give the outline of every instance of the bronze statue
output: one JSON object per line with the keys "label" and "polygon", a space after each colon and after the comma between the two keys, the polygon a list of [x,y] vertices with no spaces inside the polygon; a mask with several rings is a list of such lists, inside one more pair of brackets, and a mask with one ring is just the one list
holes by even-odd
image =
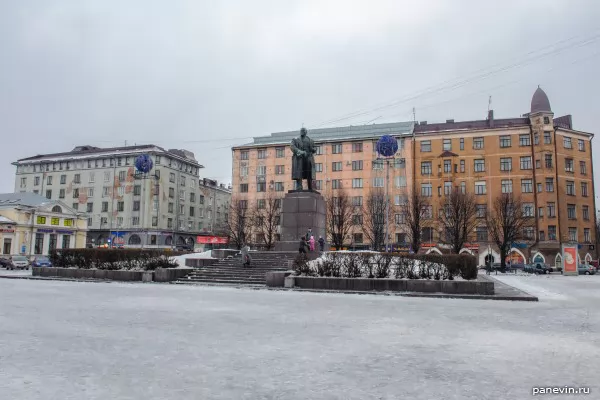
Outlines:
{"label": "bronze statue", "polygon": [[302,182],[303,178],[307,180],[308,190],[312,192],[312,182],[315,178],[314,157],[313,155],[316,151],[313,140],[308,137],[306,128],[303,127],[300,132],[301,133],[300,137],[293,139],[290,146],[293,153],[292,162],[292,179],[296,181],[295,190],[303,190]]}

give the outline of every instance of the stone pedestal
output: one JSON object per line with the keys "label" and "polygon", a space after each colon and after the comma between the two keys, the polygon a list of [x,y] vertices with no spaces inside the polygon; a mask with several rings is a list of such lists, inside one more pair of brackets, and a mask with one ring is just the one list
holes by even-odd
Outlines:
{"label": "stone pedestal", "polygon": [[275,243],[275,251],[298,251],[301,237],[306,235],[309,228],[312,229],[312,233],[315,238],[315,249],[318,249],[318,240],[320,236],[326,239],[325,233],[326,227],[326,214],[325,201],[322,195],[318,192],[302,191],[289,191],[284,197],[282,205],[281,222],[280,229],[281,241]]}

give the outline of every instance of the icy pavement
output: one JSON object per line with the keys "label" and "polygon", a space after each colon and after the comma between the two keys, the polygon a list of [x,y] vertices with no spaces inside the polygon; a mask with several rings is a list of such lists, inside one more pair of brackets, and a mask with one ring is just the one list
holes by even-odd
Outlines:
{"label": "icy pavement", "polygon": [[[533,302],[409,298],[365,295],[328,294],[149,284],[108,284],[0,279],[0,399],[162,399],[530,399],[533,386],[591,386],[592,394],[576,398],[598,398],[600,362],[600,316],[593,295],[599,287],[600,279],[552,279],[533,281],[529,284],[565,296],[568,300],[555,298]],[[538,397],[568,399],[569,395]]]}

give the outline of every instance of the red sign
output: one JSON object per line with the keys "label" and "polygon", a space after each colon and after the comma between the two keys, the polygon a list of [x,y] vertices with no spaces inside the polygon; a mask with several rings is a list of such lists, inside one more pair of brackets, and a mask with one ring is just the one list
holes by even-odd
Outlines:
{"label": "red sign", "polygon": [[472,250],[478,250],[479,248],[479,244],[466,244],[465,243],[464,248]]}
{"label": "red sign", "polygon": [[0,228],[0,232],[3,233],[14,233],[14,228]]}
{"label": "red sign", "polygon": [[421,246],[421,248],[429,248],[436,247],[436,243],[422,243]]}
{"label": "red sign", "polygon": [[229,240],[227,237],[211,236],[197,236],[197,243],[200,244],[227,244]]}
{"label": "red sign", "polygon": [[563,249],[563,265],[564,263],[563,271],[566,273],[577,273],[577,247],[566,247],[566,245]]}

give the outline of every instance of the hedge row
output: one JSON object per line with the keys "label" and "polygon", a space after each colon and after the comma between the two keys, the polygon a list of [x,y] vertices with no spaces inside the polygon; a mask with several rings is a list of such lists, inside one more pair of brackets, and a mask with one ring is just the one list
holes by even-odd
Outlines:
{"label": "hedge row", "polygon": [[153,270],[157,268],[173,268],[178,266],[171,258],[172,257],[181,254],[176,252],[153,249],[109,249],[97,248],[91,249],[88,248],[84,249],[61,249],[52,251],[49,256],[54,267],[71,267],[83,269],[128,270]]}
{"label": "hedge row", "polygon": [[478,271],[476,257],[469,255],[431,255],[407,255],[401,256],[391,253],[349,252],[330,252],[325,254],[317,260],[310,263],[302,253],[297,257],[293,267],[297,274],[309,276],[323,276],[357,278],[370,278],[423,279],[444,279],[453,280],[457,275],[466,280],[476,279]]}

